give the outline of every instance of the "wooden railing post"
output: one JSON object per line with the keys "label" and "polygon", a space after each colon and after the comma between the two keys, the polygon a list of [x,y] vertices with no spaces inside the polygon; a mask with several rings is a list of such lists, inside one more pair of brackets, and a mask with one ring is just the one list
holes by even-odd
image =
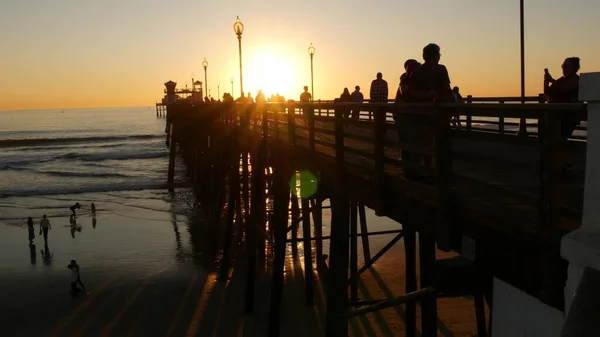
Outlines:
{"label": "wooden railing post", "polygon": [[343,109],[335,107],[335,158],[336,165],[335,186],[333,195],[331,199],[332,222],[330,246],[330,267],[328,275],[326,319],[326,337],[348,336],[348,324],[346,319],[340,320],[338,316],[345,312],[348,302],[348,289],[345,285],[347,284],[349,257],[349,200],[346,191],[346,171],[344,137],[344,130]]}
{"label": "wooden railing post", "polygon": [[546,303],[560,307],[564,305],[564,299],[562,291],[564,284],[561,285],[557,277],[560,272],[558,266],[560,259],[558,242],[560,242],[557,229],[557,223],[560,205],[558,189],[559,181],[558,155],[561,150],[560,145],[562,141],[559,114],[555,111],[544,111],[538,126],[538,134],[540,145],[540,223],[539,232],[541,257],[540,263],[543,277],[541,286],[542,296]]}
{"label": "wooden railing post", "polygon": [[295,146],[295,141],[296,131],[295,133],[296,126],[295,121],[296,123],[295,103],[293,100],[289,100],[287,106],[288,129],[289,143],[292,148]]}
{"label": "wooden railing post", "polygon": [[[467,109],[466,123],[466,127],[467,131],[471,131],[472,127],[472,118],[470,109]],[[472,95],[468,95],[465,102],[468,104],[472,104],[473,103],[473,99]]]}
{"label": "wooden railing post", "polygon": [[451,251],[451,238],[452,232],[450,226],[452,221],[448,221],[450,207],[448,206],[449,200],[449,188],[452,177],[452,161],[450,152],[452,147],[450,143],[451,141],[448,137],[451,113],[447,109],[441,108],[437,102],[433,110],[435,153],[435,168],[437,196],[436,238],[437,244],[437,248],[444,251]]}
{"label": "wooden railing post", "polygon": [[374,167],[376,196],[377,200],[375,210],[376,215],[380,216],[383,215],[385,208],[386,175],[384,170],[385,156],[384,151],[386,139],[386,109],[384,108],[371,109],[374,114]]}
{"label": "wooden railing post", "polygon": [[308,103],[309,107],[308,114],[306,114],[308,119],[309,137],[309,148],[311,156],[314,156],[316,148],[315,139],[315,111],[314,107],[312,103]]}

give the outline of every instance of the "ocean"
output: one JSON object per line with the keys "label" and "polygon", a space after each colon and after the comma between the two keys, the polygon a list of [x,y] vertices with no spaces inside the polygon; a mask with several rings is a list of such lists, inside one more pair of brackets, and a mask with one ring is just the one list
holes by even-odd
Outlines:
{"label": "ocean", "polygon": [[[191,244],[188,231],[182,229],[179,234],[173,226],[186,226],[195,220],[198,214],[192,191],[182,187],[173,194],[166,191],[168,150],[165,144],[165,118],[156,118],[154,107],[126,107],[122,108],[99,108],[23,111],[0,111],[0,242],[3,252],[0,256],[0,276],[12,275],[31,276],[31,268],[45,272],[52,272],[53,264],[46,260],[43,243],[42,236],[36,238],[37,250],[29,254],[26,223],[28,217],[32,217],[36,226],[36,236],[41,216],[46,214],[53,226],[48,239],[49,253],[64,266],[72,258],[84,259],[87,266],[98,265],[114,268],[139,264],[139,259],[125,257],[132,254],[145,257],[144,264],[178,262],[185,256],[193,257],[196,251]],[[77,211],[76,226],[71,225],[69,207],[78,201],[83,207]],[[177,181],[185,181],[183,165],[178,165]],[[97,215],[92,226],[91,202],[96,204]],[[144,269],[143,265],[135,268]]]}

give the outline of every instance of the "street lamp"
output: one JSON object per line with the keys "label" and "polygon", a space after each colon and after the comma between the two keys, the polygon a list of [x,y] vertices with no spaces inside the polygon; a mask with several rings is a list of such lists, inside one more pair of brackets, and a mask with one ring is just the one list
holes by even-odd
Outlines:
{"label": "street lamp", "polygon": [[243,88],[242,67],[242,57],[241,38],[243,33],[244,27],[243,23],[240,20],[238,15],[237,18],[233,26],[234,31],[236,34],[238,39],[239,51],[239,57],[240,79],[240,90],[241,94],[240,97],[244,96],[243,95]]}
{"label": "street lamp", "polygon": [[205,78],[205,87],[208,88],[207,77],[207,71],[208,63],[206,59],[205,57],[202,63],[203,68],[204,66]]}
{"label": "street lamp", "polygon": [[234,78],[232,77],[230,77],[231,87],[231,93],[232,97],[234,95],[234,91],[233,86]]}
{"label": "street lamp", "polygon": [[315,49],[312,44],[312,41],[311,44],[308,50],[310,56],[311,66],[311,96],[313,100],[315,99],[314,95],[314,91],[313,72],[313,57],[315,53]]}
{"label": "street lamp", "polygon": [[220,87],[219,84],[217,87],[218,91],[218,97],[216,98],[220,99]]}
{"label": "street lamp", "polygon": [[[520,52],[521,74],[520,84],[521,86],[521,103],[524,104],[525,102],[525,72],[524,41],[524,0],[520,0]],[[520,118],[519,128],[518,135],[527,136],[527,131],[526,118]]]}

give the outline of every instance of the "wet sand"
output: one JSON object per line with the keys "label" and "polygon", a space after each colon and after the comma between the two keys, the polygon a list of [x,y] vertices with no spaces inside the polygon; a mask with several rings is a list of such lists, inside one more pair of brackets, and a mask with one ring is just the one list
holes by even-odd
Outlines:
{"label": "wet sand", "polygon": [[[132,196],[132,203],[119,202],[98,212],[94,229],[90,213],[81,212],[76,221],[83,228],[72,236],[68,217],[59,214],[51,219],[52,225],[47,250],[39,236],[32,256],[27,240],[27,228],[2,224],[0,240],[4,253],[0,257],[0,331],[0,336],[265,336],[268,324],[270,277],[268,271],[258,274],[255,314],[244,315],[245,262],[239,259],[228,282],[218,282],[210,259],[202,256],[203,245],[198,228],[202,226],[191,218],[173,211],[173,207],[163,200],[140,200]],[[281,327],[283,336],[321,336],[324,329],[324,293],[316,286],[316,306],[304,307],[302,256],[293,259],[288,248]],[[377,299],[401,295],[404,291],[403,245],[401,241],[364,274],[359,289],[360,299]],[[475,336],[474,308],[470,299],[439,300],[440,336]],[[404,336],[403,309],[398,307],[350,320],[350,331],[353,336]],[[66,267],[71,259],[76,259],[81,266],[81,278],[90,293],[73,298],[69,295],[70,272]],[[393,222],[376,218],[368,212],[369,231],[398,228]],[[371,250],[373,255],[391,239],[393,235],[371,237]],[[364,262],[359,239],[359,263]],[[325,224],[330,220],[325,213]]]}

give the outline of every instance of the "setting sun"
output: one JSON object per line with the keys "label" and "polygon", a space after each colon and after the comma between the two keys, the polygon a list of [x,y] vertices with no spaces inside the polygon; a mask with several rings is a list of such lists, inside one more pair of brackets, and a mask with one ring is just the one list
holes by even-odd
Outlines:
{"label": "setting sun", "polygon": [[246,92],[250,91],[254,97],[260,88],[267,97],[278,93],[287,96],[301,89],[297,89],[299,80],[293,64],[293,59],[286,55],[282,55],[272,50],[266,50],[262,49],[254,55],[248,60],[248,66],[244,72]]}

